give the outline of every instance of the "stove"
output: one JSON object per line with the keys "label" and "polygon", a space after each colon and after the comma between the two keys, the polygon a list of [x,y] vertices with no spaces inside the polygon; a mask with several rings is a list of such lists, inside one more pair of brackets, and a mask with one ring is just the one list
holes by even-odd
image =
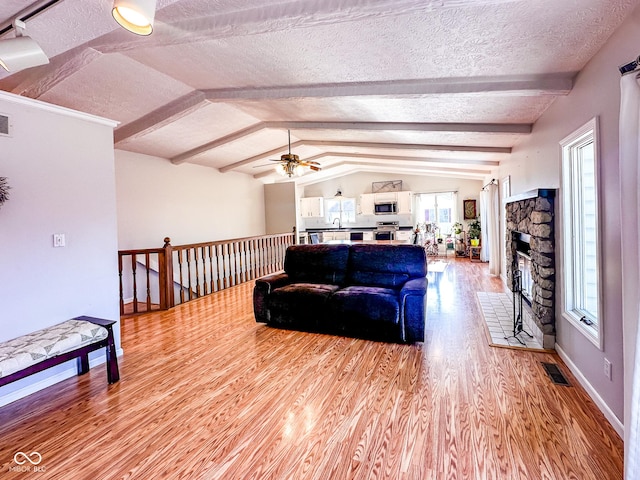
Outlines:
{"label": "stove", "polygon": [[374,236],[375,240],[395,240],[395,232],[399,230],[399,221],[389,221],[387,222],[376,222],[376,230],[374,230]]}

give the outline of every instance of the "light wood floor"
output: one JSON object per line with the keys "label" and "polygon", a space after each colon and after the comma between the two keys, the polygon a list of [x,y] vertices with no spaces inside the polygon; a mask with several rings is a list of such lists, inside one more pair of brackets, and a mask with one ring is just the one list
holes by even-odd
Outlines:
{"label": "light wood floor", "polygon": [[[556,355],[488,347],[474,292],[503,290],[499,280],[486,276],[487,264],[451,259],[447,270],[429,286],[427,341],[421,346],[407,346],[273,329],[253,322],[250,284],[241,285],[163,313],[149,314],[122,320],[124,358],[120,358],[121,382],[107,387],[104,366],[97,367],[84,377],[72,378],[0,409],[0,478],[95,479],[353,479],[548,479],[609,480],[622,478],[623,442],[580,387],[553,386],[540,366],[540,361],[562,362]],[[10,471],[16,451],[41,453],[44,472],[30,473]],[[574,386],[578,382],[560,365]]]}

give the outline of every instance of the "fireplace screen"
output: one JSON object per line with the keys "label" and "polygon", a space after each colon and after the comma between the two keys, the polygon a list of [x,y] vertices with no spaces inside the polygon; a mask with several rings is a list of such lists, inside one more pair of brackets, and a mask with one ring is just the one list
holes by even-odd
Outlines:
{"label": "fireplace screen", "polygon": [[533,285],[531,273],[531,258],[527,255],[521,251],[517,251],[517,257],[518,269],[521,274],[521,284],[522,294],[531,305],[532,297],[532,289]]}

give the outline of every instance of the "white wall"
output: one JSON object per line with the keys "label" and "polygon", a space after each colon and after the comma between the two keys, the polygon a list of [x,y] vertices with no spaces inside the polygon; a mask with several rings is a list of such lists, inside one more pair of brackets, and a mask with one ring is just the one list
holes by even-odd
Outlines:
{"label": "white wall", "polygon": [[118,225],[118,249],[155,248],[162,247],[164,237],[170,237],[172,245],[177,245],[244,237],[264,234],[265,229],[263,184],[249,176],[237,173],[223,173],[211,168],[189,164],[175,165],[163,158],[117,150],[115,151]]}
{"label": "white wall", "polygon": [[[475,180],[413,175],[394,175],[379,173],[369,173],[361,172],[309,185],[304,188],[304,197],[320,196],[325,197],[333,197],[339,188],[344,196],[355,198],[359,202],[359,195],[365,193],[371,193],[373,182],[396,180],[403,180],[402,189],[416,193],[428,193],[452,191],[458,191],[458,213],[461,220],[463,216],[463,199],[470,199],[479,200],[479,194],[483,184],[481,180]],[[363,216],[357,215],[356,226],[365,227],[369,226],[373,227],[382,218],[374,216]],[[401,226],[412,226],[413,220],[412,216],[406,215],[399,215],[395,216],[385,216],[384,220],[398,220]],[[306,219],[305,228],[322,228],[328,225],[321,219]]]}
{"label": "white wall", "polygon": [[284,183],[264,184],[264,190],[266,234],[291,233],[297,221],[297,215],[296,186],[294,182],[286,182]]}
{"label": "white wall", "polygon": [[[9,199],[0,209],[0,341],[10,339],[84,314],[119,321],[116,214],[113,149],[113,122],[88,116],[6,93],[0,91],[0,113],[10,116],[10,136],[0,136],[0,176],[7,177],[11,187]],[[72,362],[0,388],[0,405],[19,397],[18,391],[32,391],[53,381],[72,374],[76,363]],[[67,247],[54,249],[52,239],[53,233],[65,233]],[[119,330],[116,325],[116,342],[120,347]]]}
{"label": "white wall", "polygon": [[[511,187],[513,195],[535,188],[559,188],[561,165],[559,141],[595,116],[599,117],[600,152],[601,236],[605,252],[601,268],[602,275],[603,303],[602,322],[604,326],[604,347],[602,352],[583,336],[573,325],[562,319],[559,300],[556,314],[557,330],[557,345],[608,416],[615,415],[612,423],[620,430],[624,415],[623,370],[623,342],[621,308],[620,206],[618,156],[619,87],[620,75],[617,67],[636,58],[640,52],[640,10],[636,9],[632,15],[614,34],[577,77],[572,92],[567,96],[556,100],[535,125],[529,138],[513,150],[512,159],[503,163],[495,176],[499,179],[511,174]],[[603,373],[604,357],[612,361],[612,381],[608,380]],[[624,211],[635,213],[635,206],[627,206],[623,200]],[[560,231],[563,220],[559,217],[556,226]],[[557,268],[561,268],[561,258],[557,258]],[[556,202],[562,202],[562,191]]]}

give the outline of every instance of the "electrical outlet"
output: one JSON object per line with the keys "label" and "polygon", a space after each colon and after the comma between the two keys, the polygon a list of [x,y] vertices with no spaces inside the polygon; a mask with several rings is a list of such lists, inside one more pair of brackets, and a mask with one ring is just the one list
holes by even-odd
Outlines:
{"label": "electrical outlet", "polygon": [[53,246],[56,247],[64,247],[65,245],[65,234],[53,234]]}
{"label": "electrical outlet", "polygon": [[604,362],[604,374],[610,381],[612,378],[612,367],[611,362],[607,359],[605,357]]}

